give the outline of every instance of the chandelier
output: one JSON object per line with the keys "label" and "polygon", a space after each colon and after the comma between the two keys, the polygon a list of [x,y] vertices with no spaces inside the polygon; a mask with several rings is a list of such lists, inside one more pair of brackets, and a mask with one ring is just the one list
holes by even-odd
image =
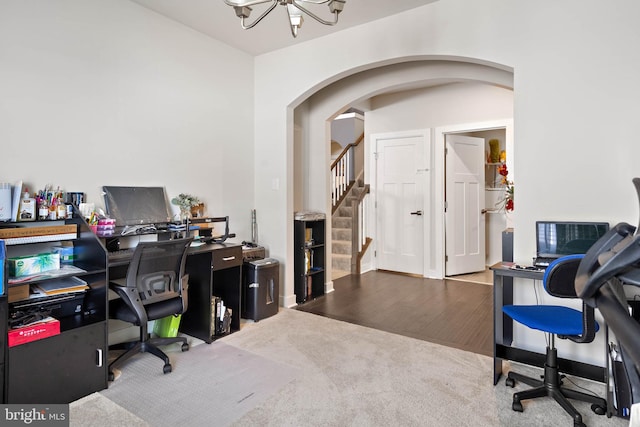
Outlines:
{"label": "chandelier", "polygon": [[[241,25],[243,29],[248,29],[252,28],[262,20],[267,15],[279,5],[286,6],[291,32],[294,38],[297,36],[298,30],[302,25],[303,21],[303,13],[324,25],[335,25],[338,21],[339,14],[343,9],[346,0],[223,0],[224,3],[234,8],[236,14],[241,20]],[[329,10],[333,16],[333,20],[326,20],[321,18],[309,10],[304,6],[309,4],[313,5],[322,4],[328,4]],[[263,4],[269,3],[269,5],[263,13],[251,23],[246,22],[252,11],[252,6]]]}

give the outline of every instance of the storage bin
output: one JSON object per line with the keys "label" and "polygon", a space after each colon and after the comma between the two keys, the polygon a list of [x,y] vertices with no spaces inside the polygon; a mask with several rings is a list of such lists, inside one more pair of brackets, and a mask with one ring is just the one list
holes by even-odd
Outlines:
{"label": "storage bin", "polygon": [[177,337],[181,318],[181,315],[171,315],[166,317],[156,320],[154,326],[154,333],[159,337],[166,338]]}

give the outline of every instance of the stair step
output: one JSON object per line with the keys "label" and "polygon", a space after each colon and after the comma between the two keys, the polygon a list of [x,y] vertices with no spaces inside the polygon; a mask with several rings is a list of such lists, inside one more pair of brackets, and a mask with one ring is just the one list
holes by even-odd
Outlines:
{"label": "stair step", "polygon": [[337,240],[333,240],[332,243],[332,254],[336,254],[347,255],[351,256],[352,245],[351,241]]}
{"label": "stair step", "polygon": [[332,228],[332,240],[337,240],[350,241],[352,236],[352,230],[349,228]]}
{"label": "stair step", "polygon": [[348,207],[344,206],[339,207],[334,214],[335,215],[339,217],[349,217],[349,219],[352,215],[352,210],[350,206]]}
{"label": "stair step", "polygon": [[347,218],[343,217],[336,217],[335,215],[332,219],[332,227],[335,228],[342,228],[351,229],[352,225],[352,221],[351,217]]}
{"label": "stair step", "polygon": [[332,269],[332,280],[335,280],[343,277],[348,276],[351,274],[350,271]]}
{"label": "stair step", "polygon": [[331,260],[332,262],[332,269],[346,271],[351,271],[351,256],[342,254],[332,254]]}

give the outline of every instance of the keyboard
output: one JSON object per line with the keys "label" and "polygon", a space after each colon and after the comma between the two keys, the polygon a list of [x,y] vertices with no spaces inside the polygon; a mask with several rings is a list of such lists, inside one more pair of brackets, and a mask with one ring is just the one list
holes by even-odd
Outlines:
{"label": "keyboard", "polygon": [[122,249],[114,251],[108,253],[108,259],[110,262],[123,261],[128,260],[132,258],[134,252],[134,248],[130,248],[128,249]]}

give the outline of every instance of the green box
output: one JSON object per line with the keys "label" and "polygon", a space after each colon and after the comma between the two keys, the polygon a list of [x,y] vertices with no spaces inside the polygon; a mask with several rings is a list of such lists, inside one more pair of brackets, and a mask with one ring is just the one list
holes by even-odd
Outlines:
{"label": "green box", "polygon": [[60,255],[56,253],[43,253],[41,254],[10,258],[7,260],[8,266],[8,274],[14,277],[18,277],[37,274],[47,271],[60,269]]}
{"label": "green box", "polygon": [[181,314],[176,316],[172,315],[156,320],[154,326],[154,333],[159,337],[168,338],[177,337],[181,318]]}

